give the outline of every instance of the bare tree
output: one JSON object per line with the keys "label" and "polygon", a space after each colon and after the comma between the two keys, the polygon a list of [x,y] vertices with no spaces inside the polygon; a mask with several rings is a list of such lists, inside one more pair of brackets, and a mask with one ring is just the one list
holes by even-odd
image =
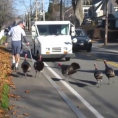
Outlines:
{"label": "bare tree", "polygon": [[72,0],[73,9],[76,17],[79,22],[79,25],[81,25],[83,21],[84,17],[83,9],[82,6],[83,2],[87,2],[90,3],[92,1],[90,0],[83,0],[85,1],[81,0]]}
{"label": "bare tree", "polygon": [[83,21],[84,17],[82,6],[82,0],[72,0],[72,3],[74,11],[76,17],[79,22],[79,25],[81,25]]}
{"label": "bare tree", "polygon": [[[12,20],[13,17],[13,0],[0,0],[0,28],[4,26],[6,27],[8,25],[8,21]],[[10,20],[7,19],[10,19]],[[6,26],[5,25],[6,25]]]}

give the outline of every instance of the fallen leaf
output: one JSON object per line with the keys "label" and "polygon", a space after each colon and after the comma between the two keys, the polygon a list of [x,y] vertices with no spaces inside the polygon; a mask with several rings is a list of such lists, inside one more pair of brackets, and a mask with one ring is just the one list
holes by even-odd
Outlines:
{"label": "fallen leaf", "polygon": [[12,114],[15,115],[16,115],[17,111],[13,111]]}
{"label": "fallen leaf", "polygon": [[7,109],[12,110],[15,108],[15,105],[10,105],[12,106],[8,106],[10,107]]}
{"label": "fallen leaf", "polygon": [[25,93],[30,93],[30,90],[25,90]]}
{"label": "fallen leaf", "polygon": [[14,94],[10,94],[7,96],[14,98],[18,100],[20,98],[22,98],[18,95]]}
{"label": "fallen leaf", "polygon": [[22,115],[18,115],[15,117],[20,118],[24,118],[24,116]]}
{"label": "fallen leaf", "polygon": [[23,113],[24,116],[29,116],[29,114],[27,113]]}
{"label": "fallen leaf", "polygon": [[4,112],[4,110],[0,109],[0,114],[3,114]]}

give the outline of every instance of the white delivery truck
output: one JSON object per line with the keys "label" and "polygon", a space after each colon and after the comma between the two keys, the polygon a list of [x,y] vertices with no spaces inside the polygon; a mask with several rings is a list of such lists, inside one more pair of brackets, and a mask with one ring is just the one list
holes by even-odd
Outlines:
{"label": "white delivery truck", "polygon": [[[71,57],[73,57],[72,47],[72,43],[71,34],[74,35],[74,29],[70,21],[35,21],[33,25],[32,26],[32,41],[33,39],[32,53],[34,56],[38,56],[41,55],[43,59],[44,58],[65,58],[65,60],[69,61]],[[73,31],[70,30],[72,29]]]}

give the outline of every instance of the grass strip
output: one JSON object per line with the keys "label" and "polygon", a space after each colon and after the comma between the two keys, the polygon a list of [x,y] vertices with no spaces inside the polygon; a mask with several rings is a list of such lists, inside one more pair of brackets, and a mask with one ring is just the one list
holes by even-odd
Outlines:
{"label": "grass strip", "polygon": [[1,97],[1,107],[5,109],[8,109],[9,105],[9,97],[8,99],[9,90],[10,90],[8,85],[6,83],[3,85],[3,89]]}
{"label": "grass strip", "polygon": [[3,36],[0,40],[0,45],[2,45],[5,41],[6,40],[6,36]]}

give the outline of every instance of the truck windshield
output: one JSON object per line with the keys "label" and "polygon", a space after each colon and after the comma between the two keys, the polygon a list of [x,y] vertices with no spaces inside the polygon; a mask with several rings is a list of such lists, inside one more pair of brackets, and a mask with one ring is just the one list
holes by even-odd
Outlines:
{"label": "truck windshield", "polygon": [[69,33],[69,25],[37,25],[38,31],[40,36],[41,35],[68,35]]}

